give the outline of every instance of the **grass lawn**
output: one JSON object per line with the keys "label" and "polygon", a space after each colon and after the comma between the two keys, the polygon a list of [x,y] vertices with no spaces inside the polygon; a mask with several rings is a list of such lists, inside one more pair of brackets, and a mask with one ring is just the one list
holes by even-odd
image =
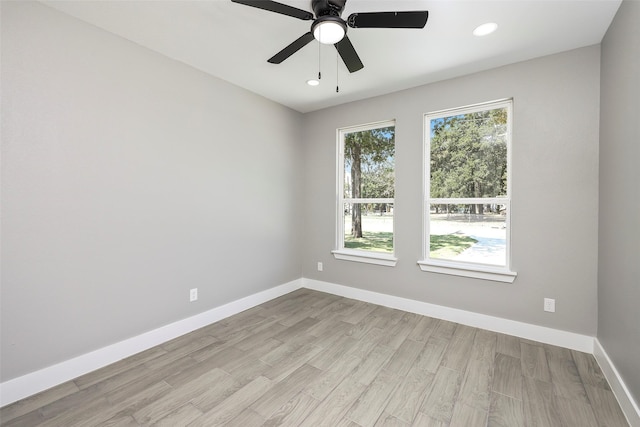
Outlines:
{"label": "grass lawn", "polygon": [[363,231],[363,238],[355,238],[349,235],[345,236],[344,247],[348,248],[382,252],[393,253],[393,232],[369,232]]}
{"label": "grass lawn", "polygon": [[436,258],[451,259],[473,245],[478,242],[477,240],[465,235],[448,234],[444,235],[430,235],[430,258]]}
{"label": "grass lawn", "polygon": [[[431,235],[430,242],[430,257],[435,258],[451,259],[476,243],[477,240],[464,235],[447,234],[445,235]],[[393,233],[389,232],[363,232],[363,238],[354,238],[349,235],[345,236],[344,246],[347,248],[380,252],[393,253]]]}

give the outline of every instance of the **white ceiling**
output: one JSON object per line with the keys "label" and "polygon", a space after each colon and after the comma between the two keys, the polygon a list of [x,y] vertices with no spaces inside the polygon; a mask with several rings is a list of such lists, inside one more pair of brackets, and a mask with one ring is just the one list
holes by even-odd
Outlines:
{"label": "white ceiling", "polygon": [[[167,56],[301,112],[307,112],[554,53],[600,43],[622,0],[348,0],[342,15],[344,19],[352,12],[429,10],[429,18],[425,29],[348,29],[348,35],[366,68],[350,75],[341,61],[337,64],[335,47],[328,45],[319,45],[315,40],[279,65],[267,63],[268,59],[308,30],[312,21],[304,21],[225,0],[175,1],[79,1],[42,1],[47,5]],[[485,22],[496,22],[500,26],[494,34],[480,38],[472,36],[472,29]],[[280,0],[299,9],[311,10],[311,0]],[[316,87],[307,86],[306,80],[317,77],[320,62],[322,82]],[[340,92],[336,94],[336,77],[339,81]]]}

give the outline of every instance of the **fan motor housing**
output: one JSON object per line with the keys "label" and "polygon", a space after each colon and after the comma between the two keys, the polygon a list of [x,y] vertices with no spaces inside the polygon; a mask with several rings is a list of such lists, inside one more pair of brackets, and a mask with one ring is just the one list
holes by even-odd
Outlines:
{"label": "fan motor housing", "polygon": [[339,17],[346,3],[346,0],[312,0],[312,8],[315,14],[316,18],[329,15]]}

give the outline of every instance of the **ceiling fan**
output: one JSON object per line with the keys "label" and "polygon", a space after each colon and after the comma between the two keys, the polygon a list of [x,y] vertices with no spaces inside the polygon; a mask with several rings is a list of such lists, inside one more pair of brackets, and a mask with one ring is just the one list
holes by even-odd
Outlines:
{"label": "ceiling fan", "polygon": [[268,60],[269,63],[279,64],[315,39],[324,44],[334,44],[340,56],[351,73],[358,71],[364,67],[354,47],[346,34],[347,26],[351,28],[425,28],[429,11],[368,12],[350,14],[346,21],[340,17],[347,0],[312,0],[311,3],[314,13],[284,4],[269,0],[230,0],[233,2],[289,16],[303,20],[313,20],[310,31],[304,34],[283,49]]}

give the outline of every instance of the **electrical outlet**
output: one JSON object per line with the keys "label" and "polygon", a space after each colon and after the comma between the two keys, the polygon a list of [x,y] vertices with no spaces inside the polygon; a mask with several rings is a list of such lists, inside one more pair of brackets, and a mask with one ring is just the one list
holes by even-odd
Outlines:
{"label": "electrical outlet", "polygon": [[549,312],[555,312],[555,299],[548,298],[544,298],[544,311]]}
{"label": "electrical outlet", "polygon": [[323,271],[323,264],[322,262],[318,262],[317,265],[317,270],[319,271]]}
{"label": "electrical outlet", "polygon": [[189,293],[190,302],[193,302],[197,300],[198,298],[198,289],[196,288],[192,288],[194,289],[190,289],[190,295]]}

